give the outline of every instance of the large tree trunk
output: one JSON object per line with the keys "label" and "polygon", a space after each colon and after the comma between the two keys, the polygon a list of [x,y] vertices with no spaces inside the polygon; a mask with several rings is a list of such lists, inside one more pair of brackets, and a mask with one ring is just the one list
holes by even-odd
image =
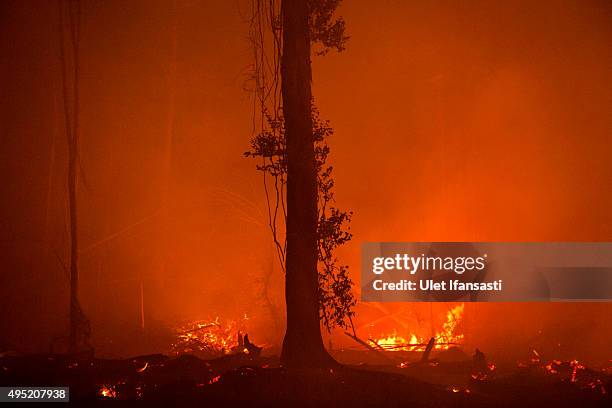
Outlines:
{"label": "large tree trunk", "polygon": [[310,46],[307,0],[282,0],[283,36],[283,50],[281,64],[282,95],[287,147],[287,235],[286,280],[285,286],[287,314],[287,326],[281,358],[284,365],[291,368],[322,367],[332,365],[334,361],[323,346],[320,329],[318,298],[317,251],[317,186],[311,111],[311,79]]}

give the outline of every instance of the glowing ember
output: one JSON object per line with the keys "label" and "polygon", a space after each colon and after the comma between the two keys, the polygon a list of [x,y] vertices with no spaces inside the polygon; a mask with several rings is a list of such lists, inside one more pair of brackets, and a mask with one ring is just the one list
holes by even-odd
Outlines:
{"label": "glowing ember", "polygon": [[238,347],[238,335],[244,328],[233,321],[229,320],[222,320],[217,317],[214,321],[199,320],[184,324],[176,328],[177,338],[176,342],[172,346],[172,351],[177,354],[199,352],[203,352],[215,354],[227,354]]}
{"label": "glowing ember", "polygon": [[548,363],[545,367],[546,370],[551,374],[558,374],[559,366],[563,363],[559,360],[552,360],[552,361]]}
{"label": "glowing ember", "polygon": [[471,392],[472,391],[468,388],[466,388],[459,386],[450,386],[446,389],[449,391],[453,393],[461,393],[470,394]]}
{"label": "glowing ember", "polygon": [[[435,344],[434,348],[437,350],[443,350],[448,349],[451,345],[461,343],[464,337],[463,333],[457,333],[457,327],[463,316],[464,310],[464,305],[463,303],[449,310],[446,316],[446,320],[443,324],[441,330],[435,334]],[[390,351],[415,351],[424,349],[429,341],[429,337],[421,337],[413,333],[406,336],[401,336],[395,333],[376,339],[371,340],[377,347]]]}
{"label": "glowing ember", "polygon": [[493,376],[496,369],[496,365],[492,363],[488,363],[484,369],[480,370],[476,370],[472,372],[471,377],[473,381],[476,381],[483,382],[488,380]]}
{"label": "glowing ember", "polygon": [[518,362],[518,367],[530,370],[544,370],[545,373],[558,378],[562,381],[567,381],[576,385],[581,389],[593,391],[605,395],[609,392],[606,388],[607,374],[605,369],[601,371],[596,371],[588,368],[583,364],[574,359],[570,361],[552,360],[547,363],[543,362],[537,352],[533,350],[534,357],[531,358],[530,362]]}
{"label": "glowing ember", "polygon": [[572,367],[572,372],[570,380],[572,382],[576,382],[577,380],[577,376],[578,370],[584,370],[585,366],[581,364],[576,360],[574,360],[570,362],[571,369]]}
{"label": "glowing ember", "polygon": [[111,386],[102,385],[99,389],[98,391],[98,395],[105,398],[116,398],[117,394],[115,388]]}
{"label": "glowing ember", "polygon": [[606,395],[607,391],[602,380],[598,379],[596,379],[587,384],[587,386],[591,388],[590,389],[594,391],[599,392],[604,395]]}

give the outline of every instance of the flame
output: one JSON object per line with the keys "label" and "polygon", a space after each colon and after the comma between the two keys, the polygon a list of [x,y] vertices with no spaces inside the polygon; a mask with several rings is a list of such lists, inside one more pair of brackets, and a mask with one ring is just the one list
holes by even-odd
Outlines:
{"label": "flame", "polygon": [[394,332],[393,334],[386,337],[375,340],[375,343],[386,350],[395,351],[403,350],[408,351],[418,350],[417,349],[422,346],[420,340],[413,333],[410,337],[410,340],[407,340],[403,337],[399,336]]}
{"label": "flame", "polygon": [[[176,340],[172,347],[172,351],[177,354],[196,352],[209,352],[217,354],[228,354],[234,349],[238,347],[238,333],[244,328],[234,321],[230,320],[221,320],[218,316],[214,321],[206,320],[199,320],[186,323],[175,328],[176,336]],[[245,313],[245,320],[248,319]]]}
{"label": "flame", "polygon": [[[435,334],[436,343],[433,349],[440,350],[447,350],[451,345],[460,343],[465,336],[461,333],[456,333],[457,327],[463,316],[465,303],[462,303],[454,307],[449,310],[446,315],[446,320],[443,324],[441,330]],[[424,349],[429,341],[429,337],[421,337],[416,334],[412,333],[405,337],[398,335],[395,331],[391,334],[371,341],[381,348],[390,351],[414,351]]]}
{"label": "flame", "polygon": [[115,388],[112,386],[101,385],[99,389],[98,394],[100,396],[106,398],[116,398],[117,394]]}

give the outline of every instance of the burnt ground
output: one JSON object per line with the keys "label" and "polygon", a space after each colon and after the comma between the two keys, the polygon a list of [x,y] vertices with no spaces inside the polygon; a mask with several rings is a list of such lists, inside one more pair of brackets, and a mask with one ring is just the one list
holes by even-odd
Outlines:
{"label": "burnt ground", "polygon": [[94,359],[74,359],[59,355],[6,356],[0,359],[0,386],[70,386],[71,400],[89,406],[116,400],[139,401],[142,405],[159,406],[177,405],[188,406],[291,406],[300,405],[323,406],[388,406],[443,407],[518,406],[558,407],[610,406],[611,376],[604,370],[594,371],[571,362],[541,363],[537,361],[520,366],[497,367],[476,373],[472,361],[412,363],[396,366],[391,364],[343,366],[337,369],[318,371],[289,371],[278,366],[276,358],[254,358],[240,354],[205,361],[189,354],[173,358],[162,355],[143,356],[122,360]]}

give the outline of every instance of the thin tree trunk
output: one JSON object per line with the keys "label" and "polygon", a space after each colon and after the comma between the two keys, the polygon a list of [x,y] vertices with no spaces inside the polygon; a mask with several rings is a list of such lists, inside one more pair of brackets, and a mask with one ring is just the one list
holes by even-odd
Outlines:
{"label": "thin tree trunk", "polygon": [[72,353],[78,351],[78,327],[80,319],[80,310],[78,300],[78,284],[79,280],[78,265],[78,235],[77,180],[77,157],[76,137],[73,137],[73,141],[69,148],[69,163],[68,178],[69,200],[70,226],[70,348]]}
{"label": "thin tree trunk", "polygon": [[[77,198],[79,137],[78,139],[79,125],[79,90],[78,86],[79,68],[79,32],[80,4],[78,0],[68,2],[67,13],[69,17],[69,41],[72,53],[72,95],[70,96],[70,89],[67,71],[68,66],[65,49],[64,30],[64,9],[62,0],[58,0],[59,8],[62,74],[64,99],[65,121],[68,149],[68,169],[67,174],[69,209],[70,237],[70,260],[69,264],[70,280],[70,323],[69,348],[71,353],[78,352],[80,347],[79,328],[82,319],[78,296],[78,283],[79,279],[78,268],[78,216]],[[70,107],[70,97],[72,101],[72,111]]]}
{"label": "thin tree trunk", "polygon": [[[166,81],[168,97],[168,102],[166,116],[166,123],[163,141],[163,150],[161,166],[160,189],[160,207],[158,229],[157,245],[159,245],[159,257],[155,257],[155,262],[159,262],[155,266],[158,273],[157,282],[163,282],[167,273],[169,256],[169,246],[174,242],[170,238],[170,223],[169,218],[171,198],[173,165],[174,140],[176,107],[177,50],[178,44],[178,9],[177,0],[173,0],[171,4],[170,17],[170,59],[166,74]],[[141,324],[144,329],[144,317],[143,317]],[[144,281],[144,277],[141,273],[141,280]],[[144,303],[142,308],[144,316]]]}
{"label": "thin tree trunk", "polygon": [[175,121],[176,78],[177,64],[177,17],[178,12],[177,7],[176,0],[172,1],[171,20],[171,56],[167,74],[168,106],[165,136],[164,141],[164,148],[162,168],[161,205],[163,211],[162,218],[167,220],[167,209],[172,169],[173,149],[173,144]]}
{"label": "thin tree trunk", "polygon": [[139,300],[140,300],[139,304],[140,310],[139,309],[140,315],[140,329],[143,330],[145,329],[145,313],[144,292],[144,285],[142,280],[140,280],[139,289]]}
{"label": "thin tree trunk", "polygon": [[311,111],[311,82],[310,41],[308,21],[308,9],[306,0],[283,0],[281,8],[283,23],[283,50],[281,64],[281,86],[286,133],[287,149],[287,239],[286,280],[285,284],[287,315],[287,325],[281,358],[284,365],[291,368],[327,367],[335,363],[324,347],[320,330],[318,292],[317,255],[317,185]]}
{"label": "thin tree trunk", "polygon": [[54,85],[53,90],[53,130],[50,150],[47,185],[44,220],[44,236],[43,240],[44,246],[44,259],[46,262],[51,251],[52,242],[51,223],[51,200],[53,193],[53,188],[56,153],[56,141],[58,136],[60,123],[59,117],[58,98],[56,87]]}

